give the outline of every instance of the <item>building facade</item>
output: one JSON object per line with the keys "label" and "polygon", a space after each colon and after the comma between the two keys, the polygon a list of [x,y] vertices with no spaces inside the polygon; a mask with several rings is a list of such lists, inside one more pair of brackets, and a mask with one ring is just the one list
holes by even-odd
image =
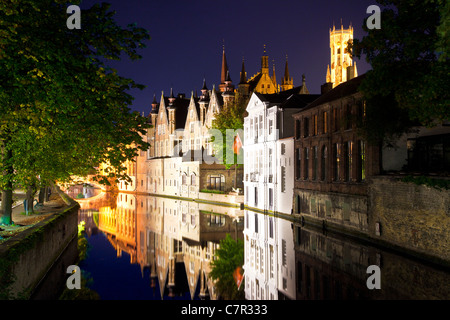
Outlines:
{"label": "building facade", "polygon": [[294,140],[293,121],[292,115],[318,96],[299,93],[303,88],[296,88],[277,94],[267,94],[253,93],[247,106],[248,115],[244,120],[244,194],[245,214],[244,235],[245,257],[244,267],[246,283],[245,292],[247,299],[278,299],[280,295],[292,299],[296,297],[293,285],[295,283],[294,260],[286,256],[286,251],[293,243],[290,224],[275,216],[279,214],[290,215],[292,210],[294,162],[293,155]]}

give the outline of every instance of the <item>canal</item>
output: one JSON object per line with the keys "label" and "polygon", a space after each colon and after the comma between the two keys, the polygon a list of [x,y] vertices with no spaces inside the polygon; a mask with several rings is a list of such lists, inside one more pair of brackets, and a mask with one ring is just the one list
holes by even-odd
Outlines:
{"label": "canal", "polygon": [[[80,202],[79,221],[84,221],[89,248],[87,258],[79,264],[85,277],[89,279],[91,289],[97,292],[102,300],[168,300],[172,299],[191,300],[218,298],[214,285],[209,276],[211,262],[220,241],[227,235],[244,240],[244,266],[245,274],[243,288],[247,300],[286,299],[294,300],[359,299],[367,300],[380,299],[450,299],[450,275],[449,270],[344,237],[323,232],[286,219],[247,210],[164,197],[119,193],[113,194],[90,188],[75,187],[68,193]],[[381,289],[368,289],[368,283],[380,283]],[[379,267],[379,279],[376,272],[368,272],[369,265]]]}

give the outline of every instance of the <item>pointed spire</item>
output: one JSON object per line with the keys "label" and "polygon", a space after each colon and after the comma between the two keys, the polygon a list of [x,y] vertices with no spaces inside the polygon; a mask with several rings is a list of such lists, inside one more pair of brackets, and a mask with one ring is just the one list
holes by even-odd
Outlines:
{"label": "pointed spire", "polygon": [[151,113],[157,113],[157,106],[158,104],[156,100],[156,94],[154,94],[153,99],[151,106],[152,106]]}
{"label": "pointed spire", "polygon": [[290,77],[289,75],[288,64],[288,56],[286,53],[286,57],[285,70],[284,77],[285,81],[289,81]]}
{"label": "pointed spire", "polygon": [[272,60],[273,64],[273,67],[272,80],[275,86],[276,84],[276,79],[275,64],[274,59]]}
{"label": "pointed spire", "polygon": [[169,105],[172,105],[176,98],[174,96],[173,92],[173,88],[171,88],[171,92],[169,98]]}
{"label": "pointed spire", "polygon": [[226,79],[227,71],[228,73],[228,67],[225,52],[225,47],[223,44],[222,66],[221,67],[221,83],[225,83]]}
{"label": "pointed spire", "polygon": [[330,65],[328,64],[327,70],[326,81],[328,83],[332,82],[331,77],[330,69]]}
{"label": "pointed spire", "polygon": [[244,58],[243,56],[242,63],[242,68],[240,74],[240,80],[239,84],[243,84],[247,83],[247,75],[245,71]]}

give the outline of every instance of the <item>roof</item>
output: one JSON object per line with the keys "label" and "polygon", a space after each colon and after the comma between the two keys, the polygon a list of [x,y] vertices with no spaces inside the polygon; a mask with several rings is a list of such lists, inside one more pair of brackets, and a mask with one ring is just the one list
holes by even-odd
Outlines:
{"label": "roof", "polygon": [[275,103],[279,104],[283,108],[302,108],[317,99],[321,95],[313,94],[299,94],[303,86],[299,86],[292,89],[273,94],[263,94],[255,92],[255,93],[261,101],[266,101],[270,103]]}
{"label": "roof", "polygon": [[324,94],[314,101],[307,106],[306,109],[309,109],[329,102],[334,101],[353,94],[357,93],[360,85],[365,77],[365,73],[364,75],[359,76],[340,84],[331,90]]}
{"label": "roof", "polygon": [[183,96],[184,97],[177,96],[174,101],[173,104],[170,104],[169,99],[169,97],[164,97],[165,104],[167,109],[174,109],[176,110],[175,115],[175,129],[184,128],[186,119],[188,112],[188,108],[190,103],[190,99],[188,99]]}

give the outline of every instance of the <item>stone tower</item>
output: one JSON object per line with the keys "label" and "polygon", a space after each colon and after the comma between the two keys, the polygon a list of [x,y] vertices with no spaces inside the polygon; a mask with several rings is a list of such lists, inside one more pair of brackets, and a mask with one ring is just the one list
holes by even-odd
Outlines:
{"label": "stone tower", "polygon": [[327,83],[332,83],[333,88],[340,84],[357,76],[356,63],[353,62],[350,54],[348,51],[348,43],[353,41],[353,27],[350,25],[348,29],[344,29],[341,21],[341,28],[337,30],[333,24],[333,29],[330,29],[330,51],[331,57],[330,66],[328,64],[326,80]]}

